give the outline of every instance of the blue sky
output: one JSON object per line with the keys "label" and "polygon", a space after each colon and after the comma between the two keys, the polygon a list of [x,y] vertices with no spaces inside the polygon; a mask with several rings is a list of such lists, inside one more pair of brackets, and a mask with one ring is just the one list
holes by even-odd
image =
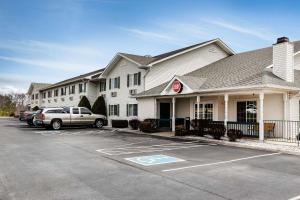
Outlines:
{"label": "blue sky", "polygon": [[292,40],[300,40],[300,28],[299,24],[300,14],[300,1],[288,0],[283,1],[269,0],[226,0],[221,1],[215,0],[204,1],[180,0],[153,0],[149,1],[135,0],[30,0],[23,1],[16,0],[0,0],[0,92],[15,91],[26,91],[29,86],[30,82],[46,82],[53,83],[74,76],[104,67],[117,52],[125,52],[143,55],[155,55],[196,43],[219,37],[233,49],[238,52],[269,46],[280,36],[287,36]]}

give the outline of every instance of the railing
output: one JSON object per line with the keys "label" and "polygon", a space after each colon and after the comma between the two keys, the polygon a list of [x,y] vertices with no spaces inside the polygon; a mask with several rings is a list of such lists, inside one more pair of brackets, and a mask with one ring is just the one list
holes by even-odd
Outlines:
{"label": "railing", "polygon": [[271,140],[285,142],[294,143],[298,143],[299,146],[299,144],[300,134],[299,136],[300,126],[300,121],[296,121],[278,120],[265,120],[264,123],[264,134],[266,139]]}
{"label": "railing", "polygon": [[259,137],[259,123],[255,122],[235,122],[229,121],[231,122],[227,122],[227,130],[233,129],[242,131],[244,137]]}

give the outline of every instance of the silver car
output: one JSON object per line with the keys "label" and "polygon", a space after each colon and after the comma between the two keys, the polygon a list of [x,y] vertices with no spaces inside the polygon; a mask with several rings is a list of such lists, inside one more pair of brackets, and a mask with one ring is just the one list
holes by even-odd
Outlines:
{"label": "silver car", "polygon": [[44,108],[40,113],[36,114],[35,120],[34,123],[39,126],[43,126],[46,128],[50,129],[57,130],[61,129],[62,126],[91,126],[99,128],[101,128],[105,125],[107,125],[107,120],[105,116],[104,115],[94,114],[88,109],[84,107],[61,107],[57,108]]}

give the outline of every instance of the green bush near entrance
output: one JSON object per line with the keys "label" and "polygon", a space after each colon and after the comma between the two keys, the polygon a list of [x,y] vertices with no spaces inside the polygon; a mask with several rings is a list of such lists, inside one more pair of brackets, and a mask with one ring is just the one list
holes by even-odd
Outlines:
{"label": "green bush near entrance", "polygon": [[103,96],[99,96],[95,102],[92,108],[92,112],[95,114],[100,114],[106,116],[107,114],[106,106],[105,101]]}
{"label": "green bush near entrance", "polygon": [[90,111],[91,109],[91,105],[87,97],[85,96],[83,96],[80,101],[78,105],[78,107],[84,107],[89,109]]}

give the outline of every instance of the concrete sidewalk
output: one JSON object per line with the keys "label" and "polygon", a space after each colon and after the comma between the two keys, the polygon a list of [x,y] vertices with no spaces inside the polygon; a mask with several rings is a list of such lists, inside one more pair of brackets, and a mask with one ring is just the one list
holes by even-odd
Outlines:
{"label": "concrete sidewalk", "polygon": [[129,128],[118,129],[110,127],[105,127],[105,129],[110,130],[114,130],[119,132],[123,132],[142,135],[147,135],[153,137],[169,139],[181,140],[192,141],[199,141],[206,142],[223,145],[236,147],[252,149],[278,152],[295,155],[300,155],[300,148],[297,143],[293,143],[279,142],[266,140],[263,142],[261,142],[255,139],[244,139],[238,140],[235,142],[229,142],[227,138],[225,137],[224,137],[220,140],[216,140],[207,136],[203,137],[197,136],[175,136],[174,132],[166,132],[148,133],[144,133],[138,130],[133,130]]}

